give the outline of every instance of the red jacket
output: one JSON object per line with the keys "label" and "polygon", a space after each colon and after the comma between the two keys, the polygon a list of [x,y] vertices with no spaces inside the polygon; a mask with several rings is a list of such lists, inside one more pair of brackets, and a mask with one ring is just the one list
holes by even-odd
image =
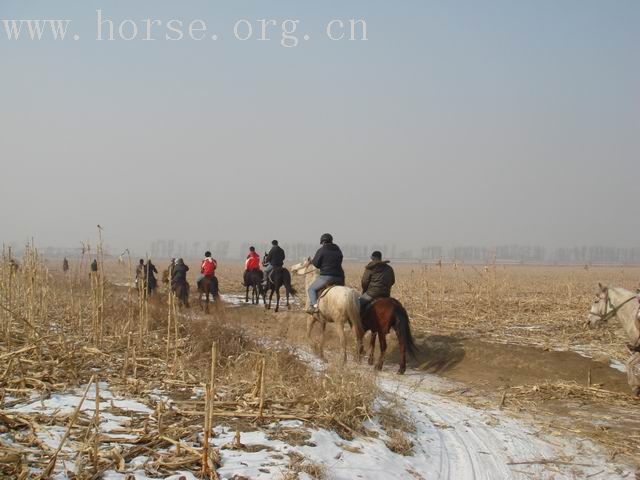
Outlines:
{"label": "red jacket", "polygon": [[245,264],[245,268],[246,270],[250,270],[259,269],[260,267],[260,255],[255,252],[250,252],[248,256],[247,257]]}
{"label": "red jacket", "polygon": [[203,260],[203,261],[201,265],[201,273],[205,275],[206,276],[211,276],[215,275],[215,271],[217,267],[217,263],[215,259],[208,257]]}

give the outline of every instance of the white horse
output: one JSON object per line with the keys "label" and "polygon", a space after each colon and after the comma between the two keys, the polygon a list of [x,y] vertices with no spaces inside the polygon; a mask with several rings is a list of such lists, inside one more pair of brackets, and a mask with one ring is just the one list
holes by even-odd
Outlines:
{"label": "white horse", "polygon": [[628,381],[633,390],[635,395],[640,396],[640,327],[638,294],[620,287],[610,288],[599,284],[599,292],[591,307],[587,322],[590,327],[598,326],[612,318],[618,318],[628,338],[628,348],[634,353],[627,362]]}
{"label": "white horse", "polygon": [[[322,326],[321,338],[318,350],[319,356],[324,359],[323,350],[325,339],[326,324],[330,322],[335,323],[336,328],[343,353],[342,363],[347,361],[346,342],[344,327],[347,322],[350,327],[355,327],[357,340],[356,353],[358,359],[363,349],[362,344],[364,333],[362,326],[360,315],[359,294],[355,289],[343,286],[333,286],[321,294],[318,301],[318,307],[319,313],[309,316],[307,323],[307,338],[310,340],[313,327],[317,321]],[[308,295],[308,289],[311,284],[319,275],[319,270],[311,264],[311,259],[307,258],[302,262],[290,267],[293,274],[305,276],[305,290],[307,294],[306,309],[310,306]]]}

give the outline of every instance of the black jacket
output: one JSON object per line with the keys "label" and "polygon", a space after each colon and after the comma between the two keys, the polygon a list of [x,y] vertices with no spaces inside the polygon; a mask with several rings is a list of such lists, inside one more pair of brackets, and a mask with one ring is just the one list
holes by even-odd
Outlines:
{"label": "black jacket", "polygon": [[313,265],[320,270],[320,275],[330,276],[344,278],[345,274],[342,268],[343,255],[339,247],[332,243],[325,243],[316,253],[312,261]]}
{"label": "black jacket", "polygon": [[381,261],[373,260],[365,267],[365,271],[362,278],[362,291],[373,298],[389,297],[391,293],[391,288],[395,282],[395,276],[393,268],[389,265],[389,261]]}
{"label": "black jacket", "polygon": [[276,245],[271,248],[266,257],[264,261],[270,263],[274,267],[282,267],[284,264],[285,256],[285,252],[280,246]]}
{"label": "black jacket", "polygon": [[189,267],[183,263],[181,264],[176,264],[171,267],[171,283],[173,284],[178,283],[182,283],[186,282],[187,272],[189,271]]}

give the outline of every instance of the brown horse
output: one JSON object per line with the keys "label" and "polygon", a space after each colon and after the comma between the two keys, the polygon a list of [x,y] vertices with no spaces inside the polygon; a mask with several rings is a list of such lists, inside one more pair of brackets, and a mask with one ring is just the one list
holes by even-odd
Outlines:
{"label": "brown horse", "polygon": [[243,280],[246,287],[246,291],[245,302],[248,303],[249,301],[249,290],[251,289],[252,292],[251,297],[251,302],[255,305],[259,304],[260,297],[263,295],[263,288],[262,284],[263,280],[263,272],[260,270],[251,270],[249,271],[245,271]]}
{"label": "brown horse", "polygon": [[[369,305],[362,315],[362,321],[364,332],[371,330],[371,339],[368,363],[373,366],[376,335],[379,339],[381,354],[375,367],[377,371],[382,369],[387,346],[386,340],[386,336],[390,331],[392,327],[395,331],[398,339],[401,360],[398,374],[404,374],[406,367],[406,355],[407,351],[414,358],[417,349],[413,341],[409,323],[409,318],[406,311],[399,301],[393,298],[380,298]],[[362,348],[358,355],[364,354],[364,348]]]}
{"label": "brown horse", "polygon": [[210,276],[205,276],[198,282],[199,302],[200,307],[203,308],[202,301],[204,295],[205,299],[205,303],[204,310],[208,315],[209,311],[210,295],[213,297],[214,301],[218,301],[219,292],[218,285],[218,280],[216,276],[208,277]]}

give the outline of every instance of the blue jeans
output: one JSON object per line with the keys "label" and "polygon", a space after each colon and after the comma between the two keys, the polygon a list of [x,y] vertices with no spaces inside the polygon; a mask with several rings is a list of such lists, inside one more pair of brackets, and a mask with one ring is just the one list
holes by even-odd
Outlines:
{"label": "blue jeans", "polygon": [[270,264],[268,264],[268,265],[264,267],[263,274],[263,284],[268,285],[268,280],[270,272],[273,271],[274,268],[275,267]]}
{"label": "blue jeans", "polygon": [[343,280],[341,277],[337,277],[324,275],[319,275],[309,287],[308,292],[309,300],[311,306],[315,306],[318,301],[318,291],[329,284],[342,284]]}

